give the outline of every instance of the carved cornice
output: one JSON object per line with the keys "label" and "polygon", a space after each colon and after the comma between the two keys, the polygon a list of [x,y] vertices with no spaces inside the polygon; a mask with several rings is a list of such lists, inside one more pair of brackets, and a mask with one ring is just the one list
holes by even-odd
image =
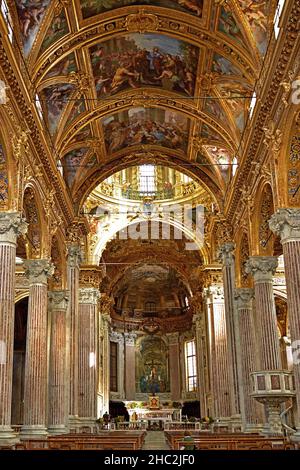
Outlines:
{"label": "carved cornice", "polygon": [[300,241],[300,208],[281,208],[276,213],[272,215],[269,221],[269,227],[275,234],[280,236],[282,244],[292,241]]}
{"label": "carved cornice", "polygon": [[29,285],[38,284],[47,284],[47,279],[53,275],[55,270],[55,266],[51,262],[50,260],[46,259],[39,259],[35,260],[24,260],[24,268],[26,277],[29,279]]}
{"label": "carved cornice", "polygon": [[56,291],[48,292],[48,297],[51,311],[66,311],[68,306],[69,300],[69,291],[64,290],[62,291]]}
{"label": "carved cornice", "polygon": [[254,297],[254,289],[250,288],[236,288],[234,291],[234,297],[237,303],[237,308],[240,309],[251,309],[252,307],[252,300]]}
{"label": "carved cornice", "polygon": [[263,282],[272,282],[272,278],[276,271],[278,264],[278,260],[276,257],[266,256],[254,256],[249,258],[245,265],[245,270],[248,274],[252,274],[256,283]]}
{"label": "carved cornice", "polygon": [[28,224],[20,213],[14,212],[0,212],[0,243],[3,244],[7,243],[8,244],[16,244],[17,238],[20,235],[25,235],[28,228]]}
{"label": "carved cornice", "polygon": [[101,268],[97,266],[81,266],[80,269],[80,275],[79,279],[80,287],[92,287],[98,289],[99,289],[102,278],[103,277],[102,268]]}
{"label": "carved cornice", "polygon": [[73,217],[70,207],[71,207],[66,191],[64,191],[61,181],[51,164],[51,160],[50,151],[48,154],[45,149],[45,142],[43,142],[31,108],[27,104],[17,78],[14,72],[4,46],[4,41],[0,41],[0,67],[5,75],[8,85],[13,92],[13,97],[22,115],[23,121],[28,129],[30,129],[30,142],[35,150],[36,157],[38,155],[44,169],[45,174],[48,176],[48,180],[55,189],[57,200],[57,207],[61,209],[64,215],[66,220],[70,223]]}
{"label": "carved cornice", "polygon": [[100,311],[102,315],[110,315],[111,314],[114,302],[113,299],[106,294],[101,294],[99,305],[100,307]]}
{"label": "carved cornice", "polygon": [[[227,214],[230,220],[233,219],[234,214],[240,205],[240,199],[239,188],[245,183],[251,187],[249,177],[253,179],[251,172],[251,163],[262,159],[263,155],[260,151],[262,142],[264,139],[264,128],[267,128],[270,121],[272,112],[275,113],[278,108],[277,103],[282,92],[282,81],[289,71],[290,66],[290,62],[289,58],[296,52],[295,48],[299,34],[299,0],[294,0],[289,15],[288,20],[284,28],[283,40],[279,57],[272,71],[272,79],[269,83],[265,96],[260,99],[260,105],[252,131],[248,138],[249,145],[245,150],[245,157],[236,176],[235,182],[235,186],[228,204]],[[272,55],[274,61],[274,54],[272,50],[268,52]],[[282,111],[285,109],[283,105]],[[270,72],[270,67],[267,71]]]}

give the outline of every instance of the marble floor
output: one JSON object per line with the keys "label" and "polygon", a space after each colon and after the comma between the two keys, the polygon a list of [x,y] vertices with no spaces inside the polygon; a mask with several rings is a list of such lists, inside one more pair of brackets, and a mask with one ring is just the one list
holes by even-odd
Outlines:
{"label": "marble floor", "polygon": [[162,431],[148,431],[145,440],[142,450],[169,450],[169,447],[166,441],[164,432]]}

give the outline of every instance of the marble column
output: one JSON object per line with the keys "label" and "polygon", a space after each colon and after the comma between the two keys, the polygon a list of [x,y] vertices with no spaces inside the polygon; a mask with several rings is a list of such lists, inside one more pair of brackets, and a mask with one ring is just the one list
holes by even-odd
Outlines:
{"label": "marble column", "polygon": [[135,380],[135,341],[136,335],[129,333],[125,333],[125,373],[126,375],[125,380],[125,384],[126,400],[135,400],[136,387]]}
{"label": "marble column", "polygon": [[277,257],[257,256],[249,257],[245,267],[247,273],[254,275],[255,294],[256,310],[258,314],[258,336],[260,360],[260,368],[265,371],[281,369],[281,362],[277,324],[276,312],[273,288],[273,279],[278,263]]}
{"label": "marble column", "polygon": [[180,369],[180,352],[179,333],[171,333],[167,334],[169,345],[169,361],[170,379],[170,383],[171,399],[174,401],[179,401],[181,398],[181,392]]}
{"label": "marble column", "polygon": [[78,343],[79,341],[78,326],[79,294],[79,267],[81,260],[81,250],[79,245],[70,245],[68,248],[67,271],[67,282],[69,293],[69,303],[67,315],[67,359],[69,388],[69,423],[71,428],[76,428],[76,421],[78,417]]}
{"label": "marble column", "polygon": [[97,333],[98,329],[97,320],[99,290],[95,288],[79,288],[79,341],[78,366],[79,370],[78,377],[79,388],[78,399],[78,412],[80,425],[92,426],[97,418],[97,398],[98,376],[98,367],[97,360],[98,356],[97,345]]}
{"label": "marble column", "polygon": [[215,417],[219,419],[221,423],[229,424],[231,413],[230,390],[228,355],[228,351],[226,325],[224,298],[222,286],[211,286],[209,289],[208,303],[210,326],[211,355],[211,376]]}
{"label": "marble column", "polygon": [[241,349],[242,381],[245,419],[245,424],[244,428],[245,432],[254,432],[260,429],[264,419],[262,406],[254,399],[249,395],[252,391],[250,373],[258,370],[258,360],[256,352],[255,329],[252,306],[252,300],[254,297],[254,290],[249,288],[239,288],[235,290],[235,296],[237,303]]}
{"label": "marble column", "polygon": [[237,340],[236,336],[237,330],[237,325],[235,325],[234,284],[235,286],[235,264],[233,252],[234,250],[234,243],[226,243],[220,247],[220,254],[222,262],[224,297],[228,349],[228,362],[230,365],[229,371],[230,389],[231,415],[233,421],[240,421],[240,415],[241,411],[240,408],[239,385],[237,351]]}
{"label": "marble column", "polygon": [[193,317],[193,322],[195,325],[195,333],[197,361],[198,393],[200,404],[200,412],[202,417],[208,416],[208,410],[206,392],[206,379],[205,374],[207,357],[206,353],[205,340],[206,333],[205,328],[205,319],[204,314],[195,314]]}
{"label": "marble column", "polygon": [[13,375],[13,354],[14,332],[14,312],[15,290],[16,245],[18,235],[25,234],[27,230],[27,224],[19,213],[10,212],[0,212],[0,398],[0,445],[8,445],[14,443],[16,437],[11,428],[12,379]]}
{"label": "marble column", "polygon": [[109,314],[102,314],[101,317],[103,332],[103,412],[109,412],[110,387],[110,327],[111,319]]}
{"label": "marble column", "polygon": [[48,379],[47,375],[48,369],[47,346],[48,303],[48,292],[47,279],[54,274],[54,266],[46,259],[38,259],[34,260],[24,260],[25,275],[29,278],[29,301],[27,327],[27,338],[25,368],[24,403],[24,421],[21,431],[21,439],[46,437],[47,433],[47,387]]}
{"label": "marble column", "polygon": [[297,431],[295,437],[300,440],[300,347],[300,208],[281,208],[271,218],[269,222],[271,230],[281,237],[281,242],[283,247],[283,251],[287,292],[288,318],[289,321],[293,355],[293,371],[295,384],[296,398],[298,413],[296,425]]}
{"label": "marble column", "polygon": [[49,434],[62,434],[68,431],[67,425],[68,415],[68,410],[66,400],[66,389],[68,385],[66,381],[66,314],[69,296],[68,291],[54,291],[49,293],[49,307],[51,319],[50,350],[49,383],[49,397],[48,430]]}

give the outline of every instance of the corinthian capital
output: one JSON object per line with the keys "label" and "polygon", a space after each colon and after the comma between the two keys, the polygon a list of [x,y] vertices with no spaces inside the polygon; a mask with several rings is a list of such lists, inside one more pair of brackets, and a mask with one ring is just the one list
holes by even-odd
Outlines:
{"label": "corinthian capital", "polygon": [[238,310],[239,309],[244,309],[251,308],[251,301],[254,297],[254,289],[250,288],[236,288],[234,291],[234,297],[237,303]]}
{"label": "corinthian capital", "polygon": [[69,245],[68,248],[68,265],[69,267],[74,268],[79,267],[80,264],[82,260],[82,254],[81,249],[79,245]]}
{"label": "corinthian capital", "polygon": [[255,282],[264,282],[271,281],[272,283],[272,278],[276,271],[278,264],[278,260],[276,257],[266,256],[254,256],[249,258],[249,259],[245,264],[245,272],[248,274],[252,274],[254,278]]}
{"label": "corinthian capital", "polygon": [[88,304],[97,305],[97,304],[99,297],[99,290],[95,288],[80,288],[79,291],[79,303],[84,304]]}
{"label": "corinthian capital", "polygon": [[59,311],[63,310],[67,310],[67,308],[69,300],[69,292],[65,290],[61,291],[53,291],[48,293],[48,297],[50,304],[50,308],[53,310],[59,310]]}
{"label": "corinthian capital", "polygon": [[17,239],[18,235],[23,235],[27,233],[28,224],[19,212],[0,212],[0,243],[11,243],[15,244]]}
{"label": "corinthian capital", "polygon": [[47,279],[54,274],[55,268],[53,264],[47,259],[38,259],[34,260],[25,260],[24,263],[25,275],[29,280],[29,284],[47,284]]}
{"label": "corinthian capital", "polygon": [[281,208],[273,215],[269,221],[269,227],[273,232],[281,237],[281,242],[284,243],[290,241],[300,241],[300,208]]}
{"label": "corinthian capital", "polygon": [[219,247],[219,257],[222,261],[224,266],[229,266],[233,263],[234,259],[234,255],[233,254],[235,246],[234,243],[230,242],[226,243],[225,243]]}

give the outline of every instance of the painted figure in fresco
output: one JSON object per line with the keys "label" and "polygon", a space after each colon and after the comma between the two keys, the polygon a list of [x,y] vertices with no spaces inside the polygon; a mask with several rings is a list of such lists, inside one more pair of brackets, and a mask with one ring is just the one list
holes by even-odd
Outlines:
{"label": "painted figure in fresco", "polygon": [[21,30],[25,39],[30,35],[31,31],[35,26],[39,24],[45,12],[48,5],[49,1],[32,0],[31,1],[25,0],[17,1],[17,5]]}
{"label": "painted figure in fresco", "polygon": [[203,3],[202,1],[200,2],[196,0],[177,0],[178,4],[182,6],[187,8],[189,10],[196,13],[197,16],[202,16],[202,11]]}
{"label": "painted figure in fresco", "polygon": [[201,17],[203,8],[203,0],[140,0],[142,1],[134,0],[82,0],[81,4],[83,12],[83,17],[85,18],[101,13],[114,9],[134,5],[147,5],[165,7],[169,8],[173,8],[177,10],[189,12],[196,16]]}
{"label": "painted figure in fresco", "polygon": [[265,2],[261,2],[260,0],[252,1],[254,0],[240,0],[241,7],[243,11],[243,12],[247,17],[250,24],[254,24],[260,28],[267,32],[267,17],[264,13]]}
{"label": "painted figure in fresco", "polygon": [[159,110],[145,109],[136,108],[131,110],[131,114],[126,115],[127,119],[123,119],[121,123],[118,119],[118,115],[114,115],[113,117],[103,121],[106,145],[110,154],[126,146],[139,145],[148,145],[153,144],[160,145],[175,149],[186,148],[188,135],[187,121],[180,121],[177,115],[170,113],[166,115],[164,111]]}
{"label": "painted figure in fresco", "polygon": [[197,48],[181,41],[156,34],[137,35],[133,33],[124,37],[121,42],[117,39],[112,39],[91,49],[91,62],[98,96],[116,93],[127,88],[137,88],[143,86],[158,86],[173,91],[181,92],[190,96],[194,95],[195,81],[199,52]]}

